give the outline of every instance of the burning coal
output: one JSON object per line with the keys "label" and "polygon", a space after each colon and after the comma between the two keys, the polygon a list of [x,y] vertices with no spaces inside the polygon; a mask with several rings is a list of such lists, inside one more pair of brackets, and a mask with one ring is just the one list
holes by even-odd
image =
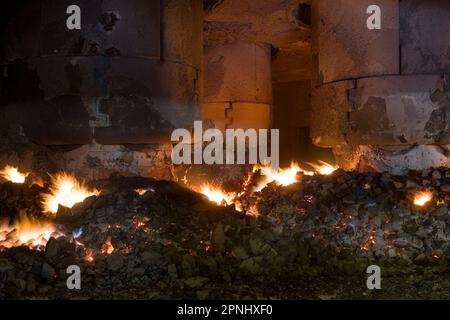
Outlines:
{"label": "burning coal", "polygon": [[[293,162],[290,167],[286,168],[273,169],[271,165],[255,165],[253,170],[245,181],[241,191],[237,192],[229,192],[225,191],[220,187],[205,183],[200,187],[199,192],[206,196],[211,201],[219,205],[230,205],[234,204],[237,211],[242,211],[242,206],[239,202],[238,198],[242,195],[248,192],[251,193],[260,191],[272,183],[275,183],[281,186],[287,186],[297,182],[299,182],[299,172],[304,175],[313,176],[317,173],[323,175],[330,175],[339,168],[323,161],[319,161],[318,164],[308,164],[315,169],[315,172],[302,169],[297,163]],[[253,178],[251,177],[259,173],[260,178],[256,186],[251,190],[247,190],[248,184]],[[247,214],[258,216],[254,211],[253,213],[247,212]]]}
{"label": "burning coal", "polygon": [[81,202],[86,198],[94,195],[98,195],[100,191],[94,190],[89,190],[88,187],[81,183],[72,175],[65,173],[61,173],[54,176],[52,176],[52,185],[50,188],[50,194],[45,194],[43,202],[44,208],[46,212],[54,213],[55,214],[58,210],[58,206],[61,205],[68,208],[72,208],[75,204]]}
{"label": "burning coal", "polygon": [[24,183],[26,178],[27,177],[29,173],[23,173],[18,170],[18,168],[13,166],[7,165],[4,169],[0,171],[0,176],[7,180],[12,182],[15,183]]}
{"label": "burning coal", "polygon": [[111,255],[114,251],[115,249],[111,241],[111,238],[107,238],[109,239],[102,245],[101,252],[102,254]]}
{"label": "burning coal", "polygon": [[255,167],[254,171],[260,169],[262,177],[264,177],[256,189],[256,191],[260,191],[266,187],[269,183],[275,182],[279,185],[283,186],[287,186],[299,181],[298,173],[302,173],[305,175],[312,176],[316,174],[329,175],[339,168],[323,161],[319,161],[318,164],[308,163],[316,171],[309,171],[302,168],[297,163],[293,162],[289,168],[274,170],[269,166]]}
{"label": "burning coal", "polygon": [[414,197],[414,204],[417,206],[422,207],[424,206],[432,200],[433,196],[431,192],[418,192]]}
{"label": "burning coal", "polygon": [[63,234],[57,230],[55,225],[49,222],[43,222],[30,218],[22,212],[18,219],[11,225],[7,222],[0,223],[0,249],[20,246],[24,245],[32,249],[39,249],[43,248],[51,237],[58,237]]}

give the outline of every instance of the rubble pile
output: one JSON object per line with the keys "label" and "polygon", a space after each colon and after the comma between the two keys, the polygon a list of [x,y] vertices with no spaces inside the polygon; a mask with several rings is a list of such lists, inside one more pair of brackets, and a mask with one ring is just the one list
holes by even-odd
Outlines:
{"label": "rubble pile", "polygon": [[[327,260],[341,256],[352,256],[356,259],[360,257],[378,261],[399,257],[407,263],[445,263],[445,258],[450,252],[450,213],[449,209],[450,199],[450,170],[443,169],[412,173],[408,176],[392,176],[387,173],[382,174],[370,173],[363,174],[338,170],[331,175],[302,176],[298,183],[285,187],[272,184],[259,193],[244,197],[243,202],[249,207],[253,206],[260,215],[260,219],[264,220],[273,228],[274,232],[283,233],[290,232],[301,240],[312,246],[320,246],[323,253],[320,257]],[[414,198],[421,193],[429,194],[429,201],[420,206],[414,203]]]}
{"label": "rubble pile", "polygon": [[[127,298],[157,299],[170,298],[203,299],[272,298],[332,298],[335,288],[325,289],[334,284],[344,290],[338,297],[352,295],[353,286],[348,279],[356,274],[359,287],[366,292],[364,276],[367,266],[375,263],[381,265],[386,275],[403,275],[407,269],[419,280],[422,274],[439,280],[439,287],[428,288],[440,296],[450,295],[448,274],[450,225],[449,204],[450,170],[442,169],[399,177],[372,173],[351,173],[338,170],[331,175],[299,176],[299,182],[286,186],[270,184],[259,192],[251,192],[250,186],[239,200],[243,210],[238,213],[233,205],[219,206],[203,196],[176,183],[136,177],[113,176],[109,179],[95,182],[90,187],[101,190],[101,194],[89,197],[71,208],[59,207],[53,222],[64,235],[51,237],[45,245],[35,248],[27,246],[0,248],[0,298],[91,298],[96,299]],[[67,290],[67,266],[78,265],[82,272],[82,290]],[[414,205],[414,193],[425,190],[432,191],[433,199],[421,207]],[[401,284],[408,289],[409,281]],[[37,205],[39,196],[32,202]]]}
{"label": "rubble pile", "polygon": [[43,218],[41,202],[41,194],[46,190],[36,184],[31,185],[14,183],[8,181],[0,184],[0,221],[5,218],[12,219],[18,216],[22,212],[26,213],[30,217]]}

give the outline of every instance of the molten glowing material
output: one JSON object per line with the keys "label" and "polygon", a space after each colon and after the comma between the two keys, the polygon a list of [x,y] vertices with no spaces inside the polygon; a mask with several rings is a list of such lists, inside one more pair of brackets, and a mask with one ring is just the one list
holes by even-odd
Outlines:
{"label": "molten glowing material", "polygon": [[44,197],[43,204],[46,212],[57,213],[59,205],[70,208],[74,206],[77,203],[82,202],[86,198],[94,195],[98,195],[100,193],[96,190],[90,190],[83,184],[77,181],[75,177],[66,173],[60,173],[52,178],[52,185],[50,188],[51,194],[45,194]]}
{"label": "molten glowing material", "polygon": [[17,167],[15,167],[7,165],[1,172],[0,170],[0,176],[7,180],[12,182],[15,183],[24,183],[26,178],[27,177],[29,173],[20,173]]}
{"label": "molten glowing material", "polygon": [[0,224],[0,247],[7,248],[15,247],[24,245],[29,247],[31,249],[39,249],[44,247],[51,236],[57,237],[63,235],[57,231],[55,226],[51,223],[47,222],[41,222],[31,219],[22,213],[18,219],[11,226],[6,223]]}
{"label": "molten glowing material", "polygon": [[414,204],[417,206],[424,206],[424,205],[432,200],[432,193],[430,192],[421,192],[417,194],[416,194],[414,198]]}
{"label": "molten glowing material", "polygon": [[226,204],[231,205],[236,195],[233,193],[229,193],[225,192],[219,188],[206,183],[201,186],[200,193],[201,193],[207,197],[211,201],[216,203],[220,205]]}
{"label": "molten glowing material", "polygon": [[310,163],[308,163],[309,165],[313,167],[318,174],[325,175],[329,175],[331,174],[339,168],[337,167],[325,162],[320,160],[319,159],[318,164]]}

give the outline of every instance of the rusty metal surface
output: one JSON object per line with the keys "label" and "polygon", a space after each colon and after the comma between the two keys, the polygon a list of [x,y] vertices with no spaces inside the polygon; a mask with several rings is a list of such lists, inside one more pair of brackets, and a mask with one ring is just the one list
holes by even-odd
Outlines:
{"label": "rusty metal surface", "polygon": [[8,65],[8,76],[5,80],[5,89],[2,95],[4,102],[0,109],[0,127],[13,135],[23,135],[33,142],[45,144],[78,144],[89,143],[93,137],[89,125],[89,115],[80,96],[69,90],[62,91],[57,95],[50,96],[46,98],[43,90],[40,86],[41,81],[37,70],[32,68],[26,63],[22,61],[17,61]]}
{"label": "rusty metal surface", "polygon": [[203,113],[203,119],[212,122],[216,128],[224,129],[229,128],[269,128],[272,102],[271,49],[270,45],[242,42],[229,45],[224,45],[207,48],[205,52],[205,91]]}
{"label": "rusty metal surface", "polygon": [[409,0],[401,2],[400,11],[401,23],[402,65],[402,74],[429,74],[450,73],[450,1],[446,0]]}
{"label": "rusty metal surface", "polygon": [[141,96],[151,100],[153,108],[166,120],[176,127],[184,127],[189,125],[193,126],[193,121],[200,118],[200,113],[199,99],[201,87],[199,70],[189,66],[177,63],[172,63],[129,58],[110,59],[110,68],[106,74],[106,79],[110,95],[119,93],[122,97],[135,96]]}
{"label": "rusty metal surface", "polygon": [[[11,64],[8,78],[14,85],[8,93],[9,107],[19,110],[15,113],[26,115],[32,112],[36,116],[30,119],[26,116],[10,118],[11,114],[3,113],[5,121],[16,121],[25,128],[25,132],[30,139],[41,144],[74,144],[89,143],[91,127],[95,127],[94,137],[98,142],[107,144],[122,143],[157,143],[169,140],[171,131],[176,127],[191,126],[194,120],[200,118],[200,111],[198,107],[197,73],[195,69],[179,64],[163,64],[158,61],[128,58],[82,57],[77,58],[49,57],[28,59],[28,64],[22,63]],[[51,101],[68,96],[73,97],[57,108]],[[39,124],[35,119],[47,119],[48,123]],[[75,123],[81,130],[74,130]],[[182,81],[172,81],[178,78]]]}
{"label": "rusty metal surface", "polygon": [[[94,140],[104,144],[130,144],[163,143],[169,141],[171,131],[176,127],[191,127],[194,120],[201,119],[202,73],[202,1],[194,0],[181,2],[172,0],[156,1],[137,0],[123,1],[78,0],[72,1],[47,0],[33,1],[20,0],[3,2],[2,8],[10,7],[7,14],[3,13],[8,22],[2,23],[2,33],[7,33],[7,41],[2,44],[1,54],[9,60],[6,77],[2,78],[2,87],[7,87],[2,96],[3,105],[0,109],[0,122],[15,128],[16,134],[22,134],[35,143],[51,145],[87,144]],[[71,4],[78,4],[82,9],[82,31],[69,31],[66,27],[66,7]]]}
{"label": "rusty metal surface", "polygon": [[234,44],[207,48],[205,52],[205,93],[204,100],[206,103],[211,102],[222,102],[235,101],[261,103],[272,103],[271,66],[271,53],[269,45],[240,42]]}
{"label": "rusty metal surface", "polygon": [[398,74],[399,68],[399,21],[398,0],[385,0],[377,1],[377,5],[382,9],[382,30],[369,30],[366,25],[367,17],[366,10],[370,5],[374,4],[372,0],[314,0],[312,6],[314,19],[313,34],[313,52],[316,61],[315,68],[317,83],[327,83],[340,80],[381,75]]}
{"label": "rusty metal surface", "polygon": [[313,89],[311,100],[311,128],[310,135],[314,144],[318,146],[327,148],[346,143],[345,135],[348,130],[348,115],[351,109],[348,99],[348,90],[354,87],[354,81],[342,81],[325,85]]}
{"label": "rusty metal surface", "polygon": [[348,136],[349,142],[353,144],[364,144],[381,145],[442,144],[450,142],[446,136],[450,131],[450,92],[444,84],[447,80],[437,75],[424,75],[420,76],[399,76],[362,79],[357,81],[358,88],[350,91],[356,102],[356,110],[350,114],[350,119],[352,131]]}
{"label": "rusty metal surface", "polygon": [[[447,74],[450,70],[450,33],[446,28],[450,23],[450,2],[443,0],[420,1],[416,0],[407,1],[387,0],[377,2],[382,11],[382,30],[369,30],[364,26],[367,18],[366,8],[373,3],[369,1],[333,0],[318,0],[312,2],[314,27],[313,56],[313,68],[316,69],[315,83],[318,87],[313,89],[311,133],[314,143],[320,146],[338,148],[362,145],[373,146],[402,146],[406,147],[417,144],[442,146],[450,143],[450,91]],[[354,88],[348,85],[349,80],[354,80]]]}
{"label": "rusty metal surface", "polygon": [[282,47],[292,45],[300,41],[309,42],[310,38],[310,27],[303,22],[299,13],[306,0],[275,0],[253,1],[222,0],[220,1],[205,1],[205,45],[210,46],[214,46],[233,43],[238,41],[242,41],[258,43],[269,43],[276,47]]}
{"label": "rusty metal surface", "polygon": [[[8,40],[8,56],[10,60],[19,58],[34,57],[44,55],[108,55],[139,56],[160,58],[160,1],[130,0],[125,2],[117,0],[104,1],[94,0],[50,0],[32,1],[20,0],[18,1],[6,1],[1,7],[12,6],[12,10],[7,28]],[[70,5],[78,5],[81,9],[82,30],[68,30],[66,26],[66,8]]]}
{"label": "rusty metal surface", "polygon": [[203,120],[207,122],[211,121],[216,128],[223,131],[227,129],[265,129],[270,128],[271,120],[271,105],[268,104],[237,102],[235,103],[206,103],[203,108]]}
{"label": "rusty metal surface", "polygon": [[394,76],[367,78],[355,80],[353,89],[348,82],[339,82],[325,85],[315,89],[313,96],[312,133],[313,142],[318,145],[331,147],[344,143],[352,145],[392,145],[437,144],[442,145],[450,143],[450,90],[446,84],[448,80],[439,75],[424,75],[420,76]]}
{"label": "rusty metal surface", "polygon": [[161,58],[165,61],[170,61],[192,66],[199,70],[203,70],[203,5],[201,0],[161,0],[162,12],[162,21],[161,31],[162,35]]}

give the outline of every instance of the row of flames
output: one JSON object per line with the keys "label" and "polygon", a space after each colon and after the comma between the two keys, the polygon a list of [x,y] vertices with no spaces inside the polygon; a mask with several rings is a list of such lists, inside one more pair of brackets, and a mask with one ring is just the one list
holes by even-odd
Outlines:
{"label": "row of flames", "polygon": [[[85,185],[77,180],[73,175],[64,172],[54,175],[50,175],[51,179],[50,193],[44,194],[42,203],[45,212],[56,214],[60,205],[71,209],[76,203],[82,202],[86,198],[94,195],[98,195],[99,191],[95,190],[91,190]],[[30,172],[20,172],[18,168],[7,165],[4,169],[0,171],[0,176],[9,181],[16,183],[24,183]]]}
{"label": "row of flames", "polygon": [[[37,248],[46,244],[50,237],[61,236],[62,234],[53,223],[34,220],[21,213],[19,217],[12,225],[6,221],[0,221],[0,248],[6,248],[23,245],[33,248]],[[51,176],[50,193],[42,194],[42,200],[43,212],[49,213],[54,218],[60,205],[69,208],[89,197],[101,193],[97,190],[91,190],[84,184],[78,181],[72,174],[61,173]],[[261,176],[259,184],[253,188],[250,192],[258,192],[265,188],[268,184],[275,183],[282,186],[287,186],[299,182],[300,177],[299,173],[312,176],[316,174],[329,175],[338,169],[338,167],[321,161],[315,164],[309,164],[315,171],[303,170],[297,163],[292,163],[289,168],[275,170],[268,166],[256,166],[244,185],[249,182],[254,172],[259,172]],[[219,205],[235,205],[237,210],[242,211],[238,198],[248,190],[239,193],[225,192],[220,188],[205,182],[198,191],[203,194],[211,201]],[[0,177],[15,183],[25,183],[29,173],[19,171],[18,167],[6,166],[0,173]],[[424,206],[432,200],[433,196],[431,192],[420,192],[415,195],[414,202],[416,206]],[[245,214],[256,215],[253,208],[249,208]],[[111,250],[112,245],[105,247],[106,254]],[[149,190],[142,190],[143,193]],[[141,194],[140,190],[136,191]]]}
{"label": "row of flames", "polygon": [[[262,180],[260,182],[253,190],[253,192],[259,192],[270,184],[274,182],[279,185],[286,186],[299,182],[299,177],[298,173],[309,176],[313,176],[317,174],[322,175],[330,175],[336,171],[339,167],[330,164],[323,161],[318,161],[318,163],[308,163],[315,171],[310,171],[302,169],[297,163],[292,163],[289,168],[275,170],[269,166],[255,166],[253,172],[259,171],[262,176]],[[209,183],[205,183],[200,188],[199,192],[206,196],[211,201],[219,205],[228,205],[235,204],[237,209],[240,211],[240,205],[236,200],[242,193],[227,192],[220,188]],[[428,191],[424,191],[415,193],[413,200],[414,206],[423,207],[433,200],[433,193]]]}
{"label": "row of flames", "polygon": [[[299,182],[299,173],[310,176],[317,174],[324,175],[330,175],[339,168],[323,161],[318,161],[318,163],[308,163],[315,171],[310,171],[302,169],[298,164],[294,162],[287,168],[274,169],[268,165],[260,166],[262,165],[255,165],[252,174],[259,171],[261,176],[261,179],[257,186],[253,188],[252,192],[259,192],[272,182],[282,186],[287,186]],[[221,188],[208,183],[202,185],[198,191],[206,196],[211,201],[219,205],[227,205],[236,204],[239,211],[240,207],[235,200],[243,193],[236,193],[223,191]]]}

